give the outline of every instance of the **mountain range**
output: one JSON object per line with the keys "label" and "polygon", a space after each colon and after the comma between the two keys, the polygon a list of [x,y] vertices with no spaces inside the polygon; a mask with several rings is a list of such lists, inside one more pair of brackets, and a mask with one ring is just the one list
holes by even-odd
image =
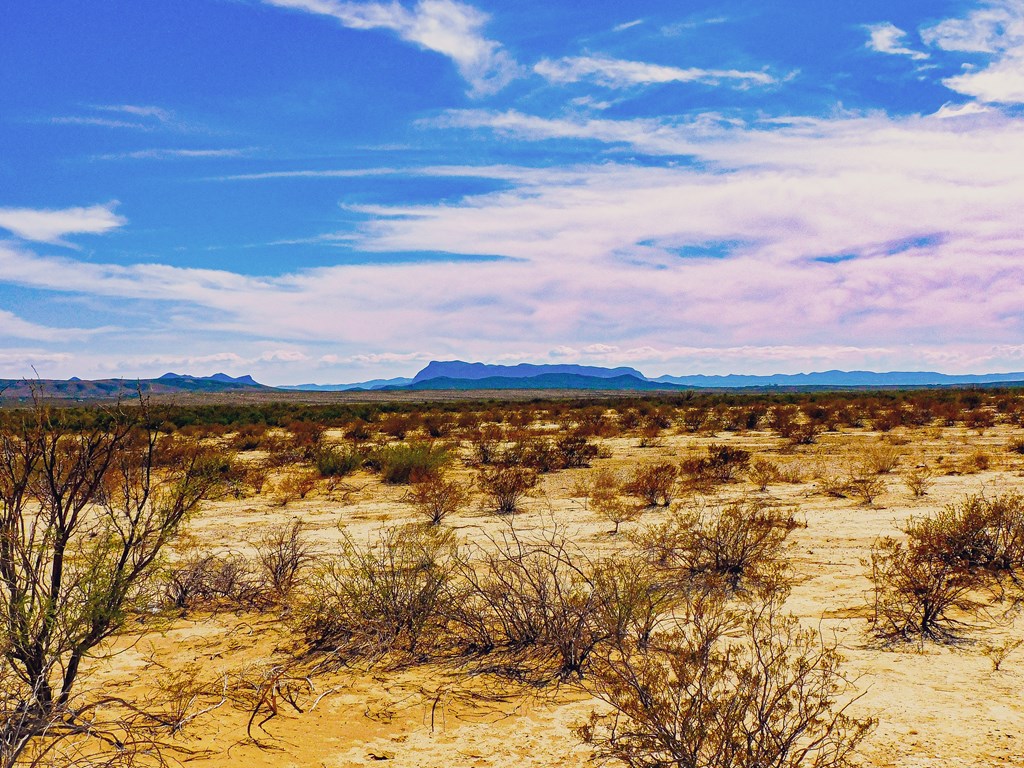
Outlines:
{"label": "mountain range", "polygon": [[280,388],[312,391],[377,390],[565,389],[648,390],[686,388],[728,389],[781,387],[785,388],[818,387],[834,388],[853,387],[910,387],[972,385],[1024,382],[1024,372],[952,375],[933,372],[915,372],[829,371],[797,374],[751,375],[701,375],[648,377],[636,369],[627,367],[608,368],[568,364],[548,365],[522,364],[512,366],[456,361],[431,361],[411,378],[381,379],[348,384],[326,385],[299,385]]}
{"label": "mountain range", "polygon": [[0,380],[0,399],[28,399],[35,391],[50,397],[79,400],[130,398],[141,394],[214,393],[245,391],[323,391],[551,390],[668,391],[689,389],[919,387],[970,385],[1024,384],[1024,372],[952,375],[933,372],[883,372],[834,370],[802,374],[778,374],[763,376],[734,374],[721,376],[702,375],[646,377],[638,370],[628,367],[609,368],[568,364],[546,365],[539,364],[497,365],[456,361],[431,361],[411,378],[401,377],[344,384],[307,384],[272,387],[261,384],[248,375],[233,377],[224,373],[202,376],[169,372],[154,379],[121,379],[81,380],[76,377],[66,380]]}

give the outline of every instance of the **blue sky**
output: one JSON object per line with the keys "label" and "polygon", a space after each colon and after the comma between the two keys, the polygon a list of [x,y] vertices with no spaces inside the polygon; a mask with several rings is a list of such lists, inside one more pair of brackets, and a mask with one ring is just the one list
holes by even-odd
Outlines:
{"label": "blue sky", "polygon": [[72,3],[38,0],[4,7],[0,51],[0,377],[151,376],[168,371],[250,373],[266,383],[339,382],[412,373],[430,359],[630,364],[650,374],[791,372],[837,368],[991,371],[1024,369],[1024,233],[1019,214],[1024,182],[1024,0],[900,2],[589,2],[261,0]]}

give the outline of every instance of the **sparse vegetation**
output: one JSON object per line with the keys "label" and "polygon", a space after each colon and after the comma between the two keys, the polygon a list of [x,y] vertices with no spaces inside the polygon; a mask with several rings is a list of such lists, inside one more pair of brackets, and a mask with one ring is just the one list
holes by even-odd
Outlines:
{"label": "sparse vegetation", "polygon": [[[638,766],[846,766],[871,723],[869,708],[852,700],[865,684],[845,682],[831,638],[840,637],[887,697],[907,694],[877,656],[904,642],[964,643],[963,653],[915,657],[914,685],[966,685],[973,696],[1013,709],[988,671],[1010,667],[1022,641],[1018,612],[1024,568],[1024,512],[1017,454],[1024,398],[1018,391],[980,389],[913,392],[682,393],[601,399],[438,400],[431,404],[243,405],[136,410],[50,409],[46,428],[24,411],[0,410],[0,495],[7,510],[20,506],[23,529],[9,524],[1,543],[27,574],[30,550],[49,569],[55,547],[58,527],[57,498],[80,499],[79,524],[67,547],[49,654],[50,703],[59,701],[64,677],[83,635],[60,634],[99,619],[103,636],[81,654],[69,697],[43,717],[18,635],[46,624],[46,590],[33,597],[25,579],[0,631],[0,738],[44,722],[20,759],[53,758],[53,765],[158,763],[166,749],[224,749],[203,723],[216,710],[217,733],[238,741],[238,760],[251,748],[273,748],[281,718],[303,734],[321,697],[345,692],[384,735],[402,708],[419,707],[457,739],[466,712],[515,721],[518,698],[568,688],[572,699],[589,693],[602,700],[598,714],[579,731],[598,757]],[[141,510],[139,534],[160,547],[107,622],[98,602],[115,581],[125,521]],[[184,477],[210,501],[187,538],[156,532]],[[63,458],[49,469],[37,457],[27,473],[24,437],[53,428],[62,436],[48,448]],[[118,441],[117,459],[93,476],[75,469],[90,442]],[[942,760],[950,754],[949,738],[926,723],[920,726]],[[47,472],[82,485],[62,497],[48,489]],[[898,729],[915,725],[910,709],[888,712]],[[847,566],[861,557],[870,588]],[[397,756],[405,747],[397,740],[373,754]],[[144,546],[128,557],[129,566],[150,556]],[[350,700],[337,699],[338,714],[354,713]]]}

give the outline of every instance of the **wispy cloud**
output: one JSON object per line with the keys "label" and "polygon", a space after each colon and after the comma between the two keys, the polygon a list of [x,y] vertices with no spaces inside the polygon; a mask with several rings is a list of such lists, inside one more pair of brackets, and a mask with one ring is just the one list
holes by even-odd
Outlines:
{"label": "wispy cloud", "polygon": [[[495,253],[507,260],[470,263],[353,264],[254,277],[223,270],[184,269],[165,264],[120,265],[47,257],[0,247],[0,280],[43,290],[145,300],[172,309],[177,333],[246,339],[255,334],[293,344],[312,359],[331,353],[340,361],[371,354],[408,354],[407,350],[491,359],[512,350],[535,359],[558,347],[564,355],[619,354],[621,359],[734,370],[790,370],[840,360],[870,366],[1003,367],[1023,334],[1024,268],[1019,256],[1024,239],[1017,214],[1024,182],[1008,160],[1024,141],[1024,124],[996,112],[894,119],[878,114],[733,125],[711,117],[698,131],[669,125],[661,141],[695,157],[696,164],[610,164],[551,168],[510,167],[422,169],[424,173],[474,174],[503,179],[502,190],[435,205],[379,206],[351,244],[368,252]],[[651,124],[624,121],[617,132],[606,119],[600,133],[640,141]],[[549,132],[595,132],[594,125],[559,122]],[[545,121],[534,117],[529,134],[515,133],[517,140],[534,139]],[[379,358],[378,366],[395,370],[401,359]],[[685,327],[690,347],[678,347],[678,329]]]}
{"label": "wispy cloud", "polygon": [[199,149],[152,148],[148,149],[104,154],[93,156],[98,160],[131,160],[135,159],[154,160],[197,159],[242,157],[252,153],[252,148]]}
{"label": "wispy cloud", "polygon": [[77,341],[89,338],[98,334],[114,332],[121,330],[109,327],[90,329],[67,327],[55,327],[42,325],[25,320],[9,311],[0,309],[0,338],[13,338],[47,342],[56,342]]}
{"label": "wispy cloud", "polygon": [[582,56],[542,60],[534,66],[534,71],[552,82],[558,83],[593,82],[604,87],[615,88],[668,83],[699,83],[717,85],[725,81],[739,87],[764,86],[776,83],[778,79],[765,71],[747,71],[731,69],[682,68],[636,61],[617,59],[605,56]]}
{"label": "wispy cloud", "polygon": [[191,127],[179,120],[172,110],[150,105],[132,105],[128,104],[116,105],[90,104],[84,107],[86,114],[55,116],[46,121],[56,125],[67,125],[148,131],[163,129],[186,130]]}
{"label": "wispy cloud", "polygon": [[21,239],[58,245],[69,245],[61,239],[72,234],[103,234],[126,224],[127,220],[114,212],[115,203],[55,210],[23,208],[0,208],[0,228],[6,229]]}
{"label": "wispy cloud", "polygon": [[269,4],[333,17],[349,28],[362,30],[385,29],[396,33],[401,39],[446,56],[454,62],[463,78],[470,83],[473,95],[486,95],[500,90],[516,76],[518,67],[510,54],[497,42],[486,38],[482,32],[489,16],[471,6],[454,0],[419,0],[411,10],[398,3],[348,2],[341,0],[263,0]]}
{"label": "wispy cloud", "polygon": [[626,30],[643,24],[645,19],[636,19],[631,21],[622,23],[615,26],[612,29],[613,32],[621,32]]}
{"label": "wispy cloud", "polygon": [[163,108],[151,105],[132,105],[128,104],[114,105],[92,104],[91,108],[98,111],[122,114],[128,115],[140,118],[150,118],[163,123],[170,123],[175,119],[172,111]]}
{"label": "wispy cloud", "polygon": [[869,39],[866,45],[870,49],[881,53],[904,56],[917,60],[922,60],[930,58],[927,53],[909,48],[906,44],[907,33],[892,23],[885,22],[868,26],[866,28],[869,34]]}
{"label": "wispy cloud", "polygon": [[260,172],[213,177],[209,180],[232,181],[265,180],[303,178],[354,178],[374,176],[400,175],[409,172],[403,169],[389,168],[366,168],[364,169],[314,169],[279,171]]}

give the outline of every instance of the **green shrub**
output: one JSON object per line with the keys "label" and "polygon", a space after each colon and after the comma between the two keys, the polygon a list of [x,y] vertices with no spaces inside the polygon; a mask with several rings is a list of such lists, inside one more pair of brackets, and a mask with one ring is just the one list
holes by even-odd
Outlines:
{"label": "green shrub", "polygon": [[321,477],[340,477],[350,474],[360,468],[363,462],[363,456],[357,451],[337,446],[326,446],[317,451],[314,457],[314,464]]}
{"label": "green shrub", "polygon": [[425,442],[414,442],[387,446],[374,452],[372,459],[372,465],[379,469],[382,479],[389,484],[404,484],[421,482],[435,475],[450,462],[450,456],[444,448]]}

